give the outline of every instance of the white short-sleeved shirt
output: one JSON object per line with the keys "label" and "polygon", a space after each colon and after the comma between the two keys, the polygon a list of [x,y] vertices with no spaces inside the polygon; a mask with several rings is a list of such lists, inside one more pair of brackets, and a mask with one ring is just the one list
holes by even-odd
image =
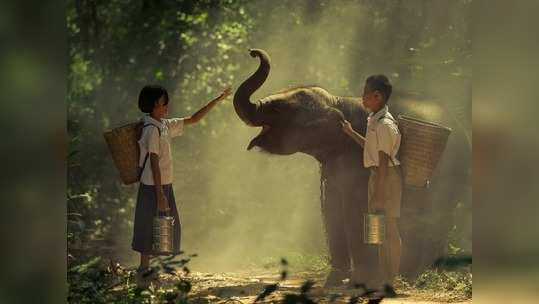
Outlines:
{"label": "white short-sleeved shirt", "polygon": [[364,150],[364,165],[366,168],[374,166],[379,166],[379,151],[382,151],[391,157],[388,166],[395,166],[400,164],[399,160],[396,158],[401,142],[401,136],[396,122],[392,115],[389,113],[387,105],[376,113],[370,113],[368,119]]}
{"label": "white short-sleeved shirt", "polygon": [[[142,167],[147,153],[154,153],[159,155],[159,165],[161,176],[161,185],[171,184],[173,180],[173,167],[171,151],[171,139],[175,137],[183,134],[184,122],[184,118],[174,118],[157,120],[146,114],[142,119],[145,125],[152,124],[143,128],[141,137],[138,142],[140,147],[139,166]],[[147,185],[154,185],[153,175],[151,169],[150,158],[148,157],[142,171],[140,182]]]}

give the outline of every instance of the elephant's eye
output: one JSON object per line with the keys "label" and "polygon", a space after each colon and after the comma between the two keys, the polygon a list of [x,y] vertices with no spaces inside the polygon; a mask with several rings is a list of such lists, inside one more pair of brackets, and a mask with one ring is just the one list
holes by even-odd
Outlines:
{"label": "elephant's eye", "polygon": [[281,109],[277,107],[273,107],[272,109],[271,107],[271,112],[275,114],[278,114],[282,112],[282,111]]}
{"label": "elephant's eye", "polygon": [[278,102],[274,101],[275,102],[271,108],[270,106],[271,112],[271,113],[276,114],[280,114],[284,112],[284,110],[282,106]]}

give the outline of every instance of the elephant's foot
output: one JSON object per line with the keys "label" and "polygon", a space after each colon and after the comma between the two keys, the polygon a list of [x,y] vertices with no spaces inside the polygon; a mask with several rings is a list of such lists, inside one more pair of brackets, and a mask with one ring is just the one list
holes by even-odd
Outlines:
{"label": "elephant's foot", "polygon": [[343,287],[344,285],[344,280],[349,278],[350,275],[348,271],[345,271],[337,269],[332,269],[328,275],[326,279],[326,281],[324,285],[324,288],[332,288]]}
{"label": "elephant's foot", "polygon": [[368,275],[361,272],[355,271],[351,273],[349,284],[348,283],[348,288],[353,289],[362,288],[367,289],[371,289],[380,290],[383,286],[385,281],[382,275],[378,274],[372,274],[372,273]]}

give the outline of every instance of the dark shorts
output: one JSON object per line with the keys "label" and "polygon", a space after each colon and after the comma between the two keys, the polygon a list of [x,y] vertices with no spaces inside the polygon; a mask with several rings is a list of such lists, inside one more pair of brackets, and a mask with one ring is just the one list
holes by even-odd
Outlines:
{"label": "dark shorts", "polygon": [[[135,212],[134,229],[132,244],[132,249],[143,254],[154,255],[158,255],[152,251],[152,243],[153,233],[152,228],[153,222],[153,218],[156,214],[157,208],[157,203],[155,187],[154,185],[147,185],[140,183],[138,193]],[[173,236],[174,236],[173,247],[173,254],[180,254],[181,226],[180,220],[176,206],[172,185],[170,184],[162,185],[164,193],[168,200],[170,209],[170,215],[175,218]]]}

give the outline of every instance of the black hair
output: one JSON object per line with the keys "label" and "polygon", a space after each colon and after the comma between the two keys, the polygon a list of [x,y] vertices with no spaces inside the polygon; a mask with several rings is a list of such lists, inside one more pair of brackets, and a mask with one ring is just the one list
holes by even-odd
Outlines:
{"label": "black hair", "polygon": [[167,90],[163,87],[158,85],[145,85],[139,93],[138,106],[141,111],[145,113],[151,113],[157,101],[163,96],[165,97],[165,104],[168,104],[169,100],[168,94]]}
{"label": "black hair", "polygon": [[377,74],[379,75],[372,75],[367,78],[365,84],[367,90],[372,91],[378,91],[382,93],[384,99],[384,103],[388,101],[391,95],[392,91],[392,86],[389,80],[386,76],[382,74]]}

